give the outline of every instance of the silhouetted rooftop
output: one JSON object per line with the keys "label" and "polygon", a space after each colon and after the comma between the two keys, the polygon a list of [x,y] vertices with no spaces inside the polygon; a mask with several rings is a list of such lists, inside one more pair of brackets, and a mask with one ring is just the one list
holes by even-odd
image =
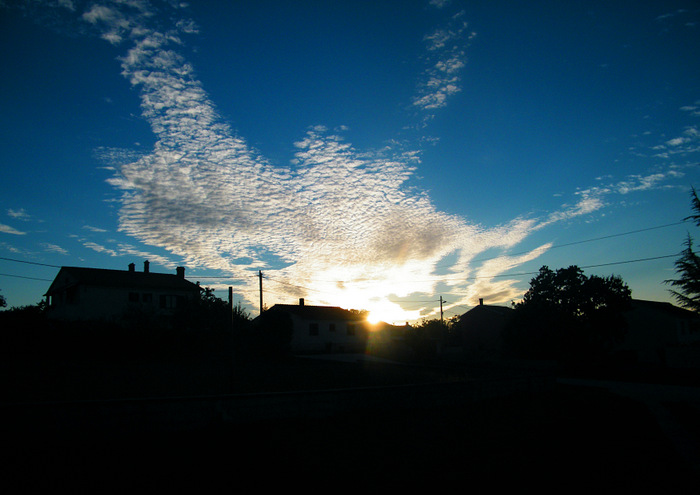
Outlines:
{"label": "silhouetted rooftop", "polygon": [[322,320],[353,320],[360,321],[365,319],[364,315],[347,310],[339,307],[331,306],[318,306],[300,305],[276,304],[267,311],[281,311],[289,313],[305,319]]}
{"label": "silhouetted rooftop", "polygon": [[174,273],[170,274],[121,270],[79,267],[67,267],[63,266],[47,291],[48,295],[65,288],[77,285],[130,288],[132,287],[199,291],[199,286]]}

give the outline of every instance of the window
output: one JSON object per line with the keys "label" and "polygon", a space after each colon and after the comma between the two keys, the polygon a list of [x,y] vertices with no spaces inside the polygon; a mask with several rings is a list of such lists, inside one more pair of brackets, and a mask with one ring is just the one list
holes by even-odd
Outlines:
{"label": "window", "polygon": [[128,297],[129,302],[135,303],[139,302],[139,294],[136,292],[129,292]]}
{"label": "window", "polygon": [[148,304],[152,303],[153,299],[153,294],[151,293],[143,293],[142,296],[142,302],[144,303],[148,303]]}
{"label": "window", "polygon": [[336,327],[335,323],[330,323],[329,326],[329,330],[330,332],[334,332],[336,331]]}
{"label": "window", "polygon": [[355,324],[352,324],[348,323],[347,326],[347,335],[354,336],[356,332],[355,329]]}
{"label": "window", "polygon": [[319,334],[319,327],[318,323],[310,323],[309,326],[309,335],[314,336],[318,336]]}
{"label": "window", "polygon": [[185,299],[184,296],[166,295],[161,295],[159,298],[159,307],[163,309],[172,309],[184,306]]}

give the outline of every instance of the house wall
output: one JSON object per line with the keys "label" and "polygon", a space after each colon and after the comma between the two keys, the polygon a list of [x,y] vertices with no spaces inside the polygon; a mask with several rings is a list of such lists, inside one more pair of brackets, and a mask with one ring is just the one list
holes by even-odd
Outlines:
{"label": "house wall", "polygon": [[293,352],[364,352],[367,341],[365,327],[362,322],[349,322],[345,320],[308,320],[292,314],[293,332],[291,347]]}
{"label": "house wall", "polygon": [[[127,310],[138,310],[160,314],[167,314],[172,312],[178,303],[178,297],[188,299],[192,297],[191,293],[181,291],[135,288],[113,288],[82,285],[60,293],[52,297],[50,309],[50,316],[55,318],[75,320],[88,319],[108,319],[122,316]],[[161,296],[165,296],[166,308],[161,308]]]}

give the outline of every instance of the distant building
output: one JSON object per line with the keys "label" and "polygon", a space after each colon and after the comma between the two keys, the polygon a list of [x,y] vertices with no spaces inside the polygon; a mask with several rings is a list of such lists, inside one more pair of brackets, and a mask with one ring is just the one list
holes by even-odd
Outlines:
{"label": "distant building", "polygon": [[46,293],[49,310],[48,314],[52,318],[70,320],[97,319],[110,319],[120,317],[130,310],[139,310],[156,314],[170,314],[177,308],[182,307],[187,301],[199,296],[200,286],[186,280],[184,267],[178,267],[175,274],[151,273],[149,269],[149,262],[145,260],[143,272],[137,272],[133,263],[129,265],[128,270],[120,270],[74,267],[62,267]]}
{"label": "distant building", "polygon": [[288,314],[293,324],[293,331],[291,343],[291,352],[363,352],[367,344],[367,324],[365,316],[361,313],[331,306],[309,306],[304,304],[304,299],[300,299],[298,305],[276,304],[265,312],[279,312]]}

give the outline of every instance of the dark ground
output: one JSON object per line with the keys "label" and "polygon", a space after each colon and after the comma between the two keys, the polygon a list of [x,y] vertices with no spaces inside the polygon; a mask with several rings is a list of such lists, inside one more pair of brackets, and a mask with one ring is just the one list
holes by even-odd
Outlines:
{"label": "dark ground", "polygon": [[[496,399],[459,406],[367,411],[341,414],[325,419],[313,418],[217,425],[193,432],[167,433],[135,432],[131,433],[56,431],[49,435],[13,434],[12,425],[3,424],[3,493],[94,493],[138,491],[228,493],[244,489],[261,489],[327,491],[341,489],[413,489],[489,491],[500,488],[551,493],[693,493],[699,480],[678,455],[644,405],[597,389],[558,385],[552,392]],[[353,376],[359,385],[454,379],[465,374],[413,368],[364,368],[359,374],[357,365],[310,361],[251,367],[232,376],[226,364],[185,362],[178,364],[162,363],[157,366],[131,362],[127,368],[111,363],[44,363],[43,368],[5,365],[3,386],[18,398],[77,398],[79,394],[135,396],[160,390],[167,395],[192,392],[213,393],[278,388],[308,387],[314,376],[320,388],[350,385]],[[694,435],[699,435],[697,412],[678,406],[677,411]]]}

